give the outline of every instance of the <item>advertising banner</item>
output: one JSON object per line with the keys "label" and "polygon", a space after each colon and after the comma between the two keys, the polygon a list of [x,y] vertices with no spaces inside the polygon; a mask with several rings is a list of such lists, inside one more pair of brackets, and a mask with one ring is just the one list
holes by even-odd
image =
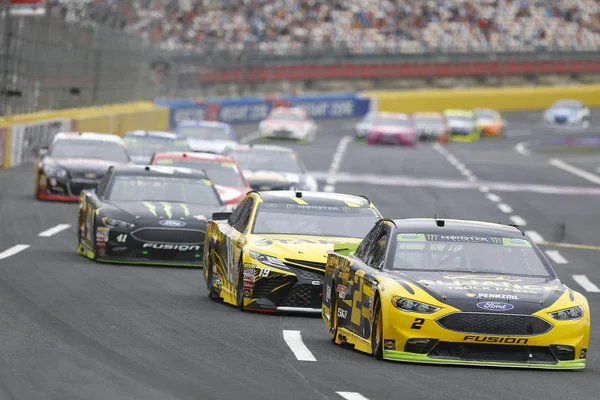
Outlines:
{"label": "advertising banner", "polygon": [[24,163],[36,161],[40,149],[50,145],[57,132],[68,132],[71,128],[71,119],[55,119],[53,120],[42,121],[26,124],[16,124],[12,126],[11,166],[18,165]]}

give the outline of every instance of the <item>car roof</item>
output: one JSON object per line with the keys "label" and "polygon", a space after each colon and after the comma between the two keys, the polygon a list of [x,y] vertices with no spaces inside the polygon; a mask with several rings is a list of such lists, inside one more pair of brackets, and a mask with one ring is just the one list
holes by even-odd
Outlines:
{"label": "car roof", "polygon": [[182,120],[176,125],[179,126],[194,126],[192,127],[201,126],[214,127],[231,128],[230,124],[219,121],[194,120]]}
{"label": "car roof", "polygon": [[124,144],[122,137],[114,134],[103,133],[83,132],[60,132],[55,135],[53,139],[53,143],[57,141],[66,140],[87,140],[109,142],[121,144]]}
{"label": "car roof", "polygon": [[286,204],[320,206],[333,206],[356,207],[370,207],[371,203],[367,198],[359,196],[336,193],[315,192],[305,191],[268,191],[254,192],[266,203]]}
{"label": "car roof", "polygon": [[208,179],[207,175],[203,170],[199,170],[187,168],[166,166],[150,165],[145,166],[143,165],[129,165],[125,166],[114,166],[114,173],[118,176],[139,176],[162,177],[166,176],[177,177],[201,179]]}
{"label": "car roof", "polygon": [[259,150],[266,151],[281,152],[294,153],[295,151],[290,148],[282,146],[265,144],[239,144],[229,148],[228,150],[233,151],[244,151]]}
{"label": "car roof", "polygon": [[201,160],[219,162],[234,162],[234,159],[232,157],[218,154],[202,152],[190,152],[174,151],[172,152],[157,152],[153,155],[155,159],[182,159]]}
{"label": "car roof", "polygon": [[559,104],[570,104],[580,106],[584,105],[583,104],[581,101],[573,99],[560,99],[553,102],[553,104],[551,105],[555,106]]}
{"label": "car roof", "polygon": [[443,114],[438,112],[415,112],[414,114],[413,112],[413,117],[432,117],[443,118]]}
{"label": "car roof", "polygon": [[[410,218],[408,219],[397,219],[393,221],[396,226],[398,231],[408,233],[423,233],[453,235],[471,235],[490,236],[514,238],[523,238],[524,234],[520,229],[514,226],[500,224],[480,221],[449,219],[421,218]],[[438,226],[438,221],[443,221],[443,226]]]}
{"label": "car roof", "polygon": [[172,132],[160,131],[151,131],[138,130],[134,131],[126,132],[124,135],[125,138],[130,137],[153,138],[160,139],[170,139],[172,140],[182,138],[177,134]]}

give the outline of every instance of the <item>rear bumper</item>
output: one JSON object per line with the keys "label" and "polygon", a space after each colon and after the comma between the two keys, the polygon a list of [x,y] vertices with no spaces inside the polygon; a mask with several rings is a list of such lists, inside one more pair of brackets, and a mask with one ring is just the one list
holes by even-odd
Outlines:
{"label": "rear bumper", "polygon": [[368,135],[367,138],[367,144],[379,144],[398,145],[410,147],[416,145],[416,141],[415,138],[405,136],[401,135]]}

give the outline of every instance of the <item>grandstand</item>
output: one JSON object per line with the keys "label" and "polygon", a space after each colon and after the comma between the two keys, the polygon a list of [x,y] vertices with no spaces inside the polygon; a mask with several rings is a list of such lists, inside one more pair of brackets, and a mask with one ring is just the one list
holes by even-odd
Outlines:
{"label": "grandstand", "polygon": [[54,0],[52,14],[65,20],[108,25],[112,27],[138,33],[154,42],[163,50],[176,51],[180,50],[202,52],[220,51],[237,52],[249,50],[270,55],[299,53],[305,48],[341,48],[354,54],[384,53],[471,52],[525,52],[545,50],[597,50],[600,46],[600,0],[450,0],[446,1],[406,0],[121,0]]}

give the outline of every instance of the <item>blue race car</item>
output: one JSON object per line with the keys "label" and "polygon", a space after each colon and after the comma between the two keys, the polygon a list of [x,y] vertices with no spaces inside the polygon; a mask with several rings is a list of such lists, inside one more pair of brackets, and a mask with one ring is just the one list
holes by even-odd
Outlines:
{"label": "blue race car", "polygon": [[177,124],[176,132],[180,135],[188,138],[189,145],[192,151],[220,154],[225,150],[236,145],[237,140],[231,125],[226,123],[213,121],[183,120]]}
{"label": "blue race car", "polygon": [[590,124],[591,120],[590,110],[581,101],[575,100],[558,100],[553,103],[551,107],[545,111],[544,118],[546,122],[554,126],[560,127],[583,128],[588,128]]}
{"label": "blue race car", "polygon": [[146,165],[150,162],[152,156],[155,152],[178,151],[188,151],[189,147],[187,139],[171,132],[135,130],[125,133],[123,137],[132,160],[135,164]]}

